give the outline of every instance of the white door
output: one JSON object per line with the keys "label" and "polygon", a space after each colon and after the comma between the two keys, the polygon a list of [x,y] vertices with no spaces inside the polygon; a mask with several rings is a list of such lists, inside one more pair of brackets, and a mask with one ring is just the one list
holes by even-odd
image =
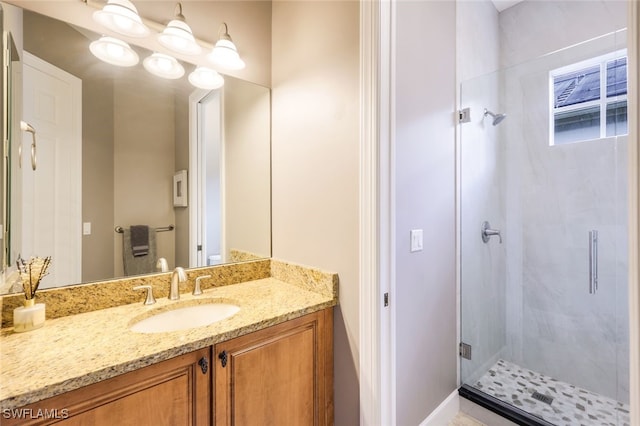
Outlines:
{"label": "white door", "polygon": [[21,256],[27,260],[30,256],[52,256],[50,274],[42,281],[41,288],[54,287],[58,285],[81,282],[81,212],[82,208],[81,199],[81,80],[74,76],[26,52],[23,52],[23,119],[36,130],[36,170],[32,170],[31,159],[32,138],[30,134],[23,134],[22,143],[22,247]]}
{"label": "white door", "polygon": [[190,267],[210,265],[225,262],[225,254],[224,210],[222,206],[224,198],[224,148],[222,142],[222,122],[221,95],[220,91],[207,91],[198,90],[190,96],[190,165],[191,175],[190,196],[191,209],[190,220]]}

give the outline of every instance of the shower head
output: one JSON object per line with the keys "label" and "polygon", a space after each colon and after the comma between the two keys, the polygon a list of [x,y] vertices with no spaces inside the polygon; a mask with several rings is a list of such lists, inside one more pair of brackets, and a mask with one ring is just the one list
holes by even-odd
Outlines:
{"label": "shower head", "polygon": [[484,110],[484,114],[485,118],[488,115],[492,117],[493,118],[492,125],[495,126],[499,124],[501,122],[506,118],[506,114],[499,113],[497,114],[492,112],[485,108]]}

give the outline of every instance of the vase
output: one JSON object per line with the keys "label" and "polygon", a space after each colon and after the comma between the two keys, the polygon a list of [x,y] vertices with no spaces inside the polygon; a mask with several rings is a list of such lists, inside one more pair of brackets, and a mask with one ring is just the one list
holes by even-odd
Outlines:
{"label": "vase", "polygon": [[14,309],[13,314],[14,332],[24,332],[40,328],[44,325],[45,319],[45,303],[35,303],[35,299],[28,299],[24,301],[24,306],[20,307]]}

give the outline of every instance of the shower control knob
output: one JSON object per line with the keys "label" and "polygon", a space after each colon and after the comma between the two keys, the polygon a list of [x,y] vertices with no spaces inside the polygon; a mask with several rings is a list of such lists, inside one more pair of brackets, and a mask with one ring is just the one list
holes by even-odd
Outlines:
{"label": "shower control knob", "polygon": [[484,221],[486,222],[483,222],[481,232],[482,240],[484,243],[488,243],[491,236],[498,236],[499,238],[499,243],[502,244],[502,240],[501,231],[496,229],[492,229],[490,224],[488,221]]}

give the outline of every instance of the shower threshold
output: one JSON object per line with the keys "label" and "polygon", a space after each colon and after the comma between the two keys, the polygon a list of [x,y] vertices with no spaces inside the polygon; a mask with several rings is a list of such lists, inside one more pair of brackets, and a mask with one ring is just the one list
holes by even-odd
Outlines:
{"label": "shower threshold", "polygon": [[578,387],[521,367],[516,364],[503,360],[498,360],[473,386],[463,385],[459,391],[459,395],[518,424],[529,426],[546,426],[550,425],[565,426],[583,425],[588,426],[596,425],[629,426],[630,420],[628,405]]}

